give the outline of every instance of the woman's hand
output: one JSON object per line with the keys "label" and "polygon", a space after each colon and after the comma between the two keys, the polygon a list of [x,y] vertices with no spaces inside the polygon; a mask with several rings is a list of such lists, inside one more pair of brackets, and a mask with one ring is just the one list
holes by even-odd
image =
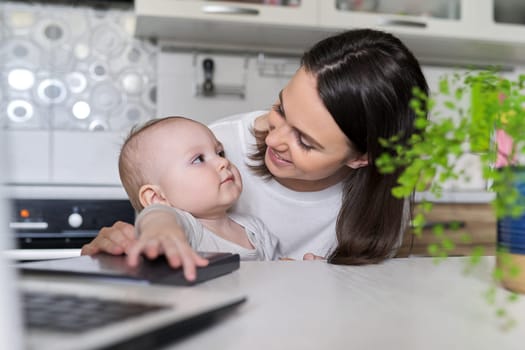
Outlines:
{"label": "woman's hand", "polygon": [[108,253],[114,255],[120,255],[126,253],[131,246],[136,240],[134,230],[134,226],[130,224],[121,221],[117,221],[113,226],[102,228],[96,237],[89,243],[83,246],[81,250],[81,255],[93,255],[102,252]]}
{"label": "woman's hand", "polygon": [[174,268],[178,268],[182,266],[185,278],[190,281],[196,280],[196,266],[207,266],[208,260],[199,256],[190,246],[183,230],[173,215],[165,211],[152,211],[148,213],[140,220],[139,224],[140,234],[138,240],[131,245],[127,251],[128,256],[127,261],[130,266],[137,266],[139,262],[139,256],[143,254],[150,259],[156,259],[159,255],[164,254],[170,266]]}
{"label": "woman's hand", "polygon": [[326,258],[321,256],[316,255],[312,253],[306,253],[305,255],[304,253],[303,260],[306,261],[322,260],[326,260]]}

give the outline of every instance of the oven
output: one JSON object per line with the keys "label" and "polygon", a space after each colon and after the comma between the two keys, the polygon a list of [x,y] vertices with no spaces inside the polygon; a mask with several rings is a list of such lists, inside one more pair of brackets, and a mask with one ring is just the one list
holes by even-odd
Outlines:
{"label": "oven", "polygon": [[11,186],[8,192],[10,209],[10,217],[8,231],[13,237],[12,248],[6,252],[7,257],[16,260],[25,261],[71,257],[80,255],[80,248],[93,239],[102,227],[110,226],[118,220],[134,224],[135,213],[123,190],[119,187],[105,186]]}

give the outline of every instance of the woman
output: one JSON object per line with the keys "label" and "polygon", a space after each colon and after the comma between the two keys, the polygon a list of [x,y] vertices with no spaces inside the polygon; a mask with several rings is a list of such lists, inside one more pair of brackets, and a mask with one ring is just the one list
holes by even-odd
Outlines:
{"label": "woman", "polygon": [[[395,135],[407,138],[413,131],[414,114],[409,105],[414,86],[427,93],[427,84],[416,59],[400,40],[387,33],[365,29],[348,31],[322,40],[303,55],[300,68],[282,91],[270,112],[258,112],[234,116],[217,122],[210,126],[220,141],[224,144],[226,153],[233,163],[237,164],[245,182],[244,191],[234,210],[258,216],[280,240],[282,252],[291,258],[301,258],[306,252],[305,258],[320,257],[337,264],[363,264],[380,262],[394,254],[410,215],[404,201],[392,197],[391,189],[395,185],[398,173],[383,175],[379,173],[374,161],[384,151],[377,140]],[[102,251],[118,254],[126,252],[138,255],[138,249],[130,250],[135,238],[132,225],[117,223],[112,227],[103,229],[93,242],[83,247],[82,254],[92,254]],[[195,267],[207,263],[191,251],[182,234],[170,236],[168,261],[174,266],[183,265],[187,277],[194,277]],[[140,248],[150,257],[156,256],[162,248],[160,243]]]}

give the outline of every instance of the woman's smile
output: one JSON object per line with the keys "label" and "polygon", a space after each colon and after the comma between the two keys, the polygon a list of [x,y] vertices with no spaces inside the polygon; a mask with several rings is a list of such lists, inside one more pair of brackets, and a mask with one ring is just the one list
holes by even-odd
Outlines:
{"label": "woman's smile", "polygon": [[267,153],[268,157],[271,161],[271,162],[277,166],[288,166],[292,164],[292,162],[281,157],[275,150],[270,147],[267,148]]}

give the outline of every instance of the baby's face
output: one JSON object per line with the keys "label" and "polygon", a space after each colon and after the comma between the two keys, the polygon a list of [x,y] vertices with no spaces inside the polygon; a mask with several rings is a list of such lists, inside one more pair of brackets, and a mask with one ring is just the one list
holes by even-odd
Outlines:
{"label": "baby's face", "polygon": [[215,214],[222,214],[236,202],[242,190],[242,181],[238,169],[225,157],[222,145],[208,128],[201,124],[187,120],[168,120],[157,127],[149,136],[149,142],[146,146],[149,150],[147,154],[152,155],[149,163],[159,186],[171,206],[187,211],[197,217],[209,217]]}

